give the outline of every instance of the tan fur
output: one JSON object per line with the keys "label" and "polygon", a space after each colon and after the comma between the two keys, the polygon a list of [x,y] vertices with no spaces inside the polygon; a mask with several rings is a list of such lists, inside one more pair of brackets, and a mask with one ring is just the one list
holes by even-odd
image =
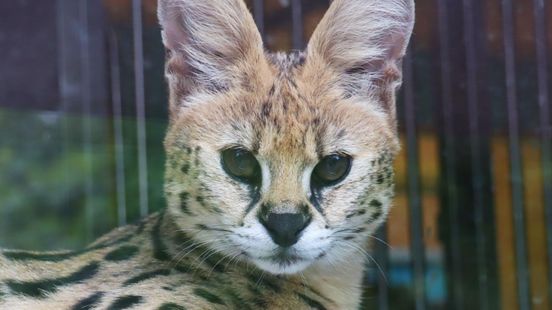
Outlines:
{"label": "tan fur", "polygon": [[[230,308],[305,309],[356,309],[360,302],[362,276],[371,235],[384,220],[389,210],[393,191],[392,161],[399,148],[394,103],[396,90],[401,80],[400,66],[413,26],[413,4],[411,0],[335,0],[313,35],[305,53],[269,54],[263,50],[261,38],[247,9],[241,0],[159,0],[159,17],[168,54],[166,72],[170,93],[170,123],[165,142],[167,155],[165,189],[168,207],[161,215],[154,215],[141,224],[119,229],[101,239],[83,252],[42,257],[39,253],[5,252],[0,258],[0,307],[53,308],[70,307],[101,292],[94,307],[106,308],[123,295],[140,296],[137,307],[152,308],[171,302],[192,309]],[[306,205],[312,220],[293,249],[297,259],[283,262],[271,258],[278,250],[256,217],[262,204],[271,206],[273,212],[288,213]],[[237,146],[250,150],[261,164],[263,183],[257,189],[231,178],[221,167],[220,151]],[[353,158],[351,171],[343,181],[314,193],[310,186],[310,173],[323,156],[343,152]],[[116,249],[137,250],[132,256],[118,261],[108,260]],[[52,279],[56,290],[48,292],[32,291],[32,287],[49,284],[43,279]],[[83,268],[94,275],[76,272]]]}

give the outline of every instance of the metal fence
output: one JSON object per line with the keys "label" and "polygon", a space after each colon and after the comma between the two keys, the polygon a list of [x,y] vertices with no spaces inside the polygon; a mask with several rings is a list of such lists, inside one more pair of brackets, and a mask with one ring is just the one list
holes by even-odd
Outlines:
{"label": "metal fence", "polygon": [[[380,266],[368,268],[364,308],[396,309],[549,309],[552,304],[552,129],[549,90],[551,83],[549,57],[552,50],[552,4],[545,0],[417,0],[417,23],[409,53],[404,62],[404,82],[398,105],[403,152],[397,160],[397,202],[388,224],[377,233],[382,242],[374,244],[375,258]],[[30,122],[56,122],[53,131],[59,132],[58,155],[78,152],[83,156],[77,188],[81,191],[72,208],[84,210],[68,219],[76,224],[77,239],[67,243],[52,241],[52,245],[79,245],[110,229],[163,207],[162,186],[163,157],[162,140],[165,126],[166,98],[163,76],[163,50],[154,17],[155,1],[130,0],[126,1],[48,0],[41,3],[3,2],[0,11],[18,17],[28,13],[32,5],[52,9],[39,12],[53,21],[55,75],[57,80],[56,94],[17,101],[8,86],[0,87],[2,112],[8,119],[31,113],[40,115],[24,123],[16,121],[3,131],[12,134]],[[269,49],[303,49],[309,35],[330,2],[321,0],[299,1],[253,0],[248,3]],[[48,229],[32,231],[26,240],[11,237],[21,228],[10,222],[18,214],[18,204],[0,199],[4,207],[0,241],[7,245],[24,246]],[[14,36],[39,29],[10,27],[20,22],[7,18],[0,24],[5,44],[24,44]],[[37,52],[21,48],[5,57],[4,79],[10,79],[10,60]],[[2,149],[17,151],[34,140],[17,139],[0,147],[0,167],[2,163]],[[29,81],[48,72],[22,66],[17,69],[27,73],[21,80]],[[75,163],[60,165],[63,180],[71,180]],[[36,214],[36,207],[28,206],[25,214]],[[54,209],[51,214],[66,214],[67,209]],[[39,89],[31,83],[20,83],[21,87]]]}

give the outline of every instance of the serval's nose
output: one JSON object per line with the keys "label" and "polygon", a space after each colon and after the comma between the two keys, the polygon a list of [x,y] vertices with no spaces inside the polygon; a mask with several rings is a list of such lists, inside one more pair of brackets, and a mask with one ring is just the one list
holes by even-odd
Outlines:
{"label": "serval's nose", "polygon": [[309,212],[308,212],[308,208],[297,208],[307,211],[290,213],[277,213],[272,211],[270,207],[265,207],[266,212],[259,212],[259,222],[263,225],[274,242],[275,243],[283,247],[289,247],[295,244],[301,236],[301,234],[311,221],[312,217]]}

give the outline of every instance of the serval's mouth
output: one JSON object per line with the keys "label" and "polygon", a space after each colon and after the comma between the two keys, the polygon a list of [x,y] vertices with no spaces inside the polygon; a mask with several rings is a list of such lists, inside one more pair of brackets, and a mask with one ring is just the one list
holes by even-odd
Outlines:
{"label": "serval's mouth", "polygon": [[299,272],[305,269],[312,264],[313,260],[299,255],[291,248],[281,248],[276,250],[275,249],[275,253],[271,255],[262,257],[251,258],[254,263],[261,269],[269,272],[275,274],[294,274]]}

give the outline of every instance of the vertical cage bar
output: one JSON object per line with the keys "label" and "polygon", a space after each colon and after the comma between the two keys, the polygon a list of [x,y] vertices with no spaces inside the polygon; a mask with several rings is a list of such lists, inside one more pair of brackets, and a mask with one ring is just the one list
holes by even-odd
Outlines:
{"label": "vertical cage bar", "polygon": [[469,132],[471,168],[473,199],[473,205],[475,212],[476,242],[476,248],[478,277],[479,309],[485,310],[489,308],[488,304],[489,300],[487,278],[488,280],[488,274],[486,262],[486,251],[484,213],[485,206],[483,200],[483,170],[481,148],[479,118],[478,85],[477,72],[478,68],[476,52],[474,8],[472,4],[472,0],[463,0],[464,22],[464,40],[466,48],[466,69],[467,101],[469,117]]}
{"label": "vertical cage bar", "polygon": [[120,226],[125,225],[127,220],[126,203],[125,175],[124,146],[124,141],[122,125],[122,100],[121,93],[120,72],[119,53],[116,33],[111,32],[109,37],[110,57],[110,72],[111,86],[112,106],[114,133],[115,153],[116,175],[117,210],[118,219],[118,223]]}
{"label": "vertical cage bar", "polygon": [[376,245],[375,252],[375,260],[379,262],[380,267],[383,274],[378,277],[378,310],[389,310],[389,294],[388,281],[386,277],[389,273],[389,244],[386,242],[387,238],[387,226],[383,225],[379,230],[376,235],[377,236],[372,236]]}
{"label": "vertical cage bar", "polygon": [[404,73],[404,102],[405,124],[407,144],[407,187],[410,215],[410,226],[411,248],[413,262],[415,309],[421,310],[426,308],[425,291],[425,256],[423,234],[423,226],[422,207],[420,193],[420,177],[418,151],[418,145],[416,127],[416,119],[414,101],[413,80],[412,49],[405,56],[403,69]]}
{"label": "vertical cage bar", "polygon": [[81,25],[80,46],[81,63],[82,89],[82,115],[83,119],[82,126],[82,145],[83,149],[86,175],[85,178],[85,191],[86,195],[85,210],[85,214],[86,236],[87,240],[92,240],[93,236],[94,219],[93,200],[94,192],[92,158],[93,147],[92,144],[92,125],[91,121],[92,113],[90,67],[91,65],[89,52],[90,46],[88,9],[88,1],[82,0],[79,3],[79,16]]}
{"label": "vertical cage bar", "polygon": [[148,214],[148,179],[147,156],[146,126],[145,119],[145,104],[144,81],[144,70],[142,26],[142,13],[141,0],[132,0],[132,7],[133,36],[134,48],[134,69],[135,91],[137,127],[138,155],[140,200],[140,214],[142,217]]}
{"label": "vertical cage bar", "polygon": [[253,5],[253,13],[254,19],[263,40],[263,42],[265,37],[264,16],[264,0],[254,0]]}
{"label": "vertical cage bar", "polygon": [[519,119],[516,92],[516,74],[515,65],[513,5],[512,0],[502,0],[502,14],[504,38],[504,47],[506,74],[505,82],[508,117],[508,134],[510,161],[512,196],[512,201],[514,217],[515,239],[517,278],[519,301],[519,308],[522,310],[530,309],[530,298],[529,275],[527,256],[527,249],[525,232],[523,190],[522,168],[519,131]]}
{"label": "vertical cage bar", "polygon": [[535,29],[536,56],[537,66],[538,97],[541,146],[541,156],[543,184],[544,202],[547,232],[548,269],[549,293],[550,298],[552,301],[552,125],[550,121],[549,93],[548,86],[548,70],[549,66],[547,56],[547,48],[546,43],[547,39],[547,35],[545,15],[546,9],[544,0],[533,0]]}
{"label": "vertical cage bar", "polygon": [[81,28],[80,7],[80,2],[69,0],[57,0],[58,53],[59,88],[61,103],[61,108],[64,113],[76,110],[76,106],[80,101],[82,83],[81,78],[81,60],[80,53],[75,53],[76,48],[80,50],[80,37],[75,29]]}
{"label": "vertical cage bar", "polygon": [[458,218],[457,214],[458,208],[456,194],[456,175],[455,166],[456,158],[454,150],[455,149],[453,103],[451,75],[451,67],[449,35],[447,1],[445,0],[438,0],[438,12],[439,38],[442,99],[444,135],[443,134],[444,164],[446,174],[444,176],[446,185],[445,190],[449,212],[449,221],[450,225],[449,230],[450,237],[451,261],[451,267],[452,273],[451,278],[452,290],[451,294],[453,307],[457,310],[463,309],[463,296],[462,287],[456,279],[461,279],[460,244],[460,234],[456,219]]}
{"label": "vertical cage bar", "polygon": [[303,31],[303,27],[302,4],[302,0],[292,0],[291,3],[292,25],[292,43],[293,49],[302,50],[304,46]]}

